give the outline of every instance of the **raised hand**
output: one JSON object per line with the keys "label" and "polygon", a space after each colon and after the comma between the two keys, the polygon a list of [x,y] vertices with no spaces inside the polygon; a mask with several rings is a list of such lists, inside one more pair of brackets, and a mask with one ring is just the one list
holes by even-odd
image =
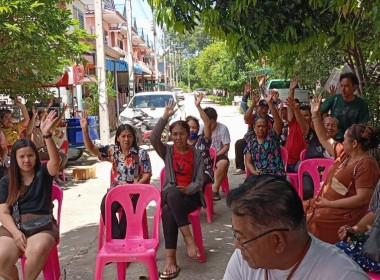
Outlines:
{"label": "raised hand", "polygon": [[63,109],[63,111],[66,111],[69,107],[70,109],[70,104],[64,104]]}
{"label": "raised hand", "polygon": [[322,101],[322,97],[320,96],[316,96],[310,101],[311,111],[312,115],[319,115],[320,111],[320,109]]}
{"label": "raised hand", "polygon": [[299,105],[295,100],[293,97],[289,97],[285,100],[287,100],[287,104],[290,108],[294,110],[298,108],[299,106]]}
{"label": "raised hand", "polygon": [[20,99],[17,97],[14,99],[14,104],[18,106],[22,106],[24,104],[22,104]]}
{"label": "raised hand", "polygon": [[252,91],[250,95],[252,101],[252,105],[257,106],[255,105],[259,102],[260,98],[257,91]]}
{"label": "raised hand", "polygon": [[43,135],[48,135],[50,132],[52,125],[53,127],[54,121],[58,118],[54,118],[56,114],[57,113],[53,110],[52,110],[42,119],[40,125],[40,129]]}
{"label": "raised hand", "polygon": [[199,93],[198,94],[194,94],[194,99],[196,108],[197,107],[199,107],[203,98],[203,94]]}
{"label": "raised hand", "polygon": [[32,107],[33,118],[36,118],[38,114],[38,110],[34,107]]}
{"label": "raised hand", "polygon": [[87,112],[85,110],[82,112],[82,116],[80,120],[80,125],[83,131],[84,129],[84,131],[88,130],[88,123],[87,116]]}
{"label": "raised hand", "polygon": [[329,92],[328,90],[329,95],[335,95],[337,90],[336,86],[332,85],[329,87]]}
{"label": "raised hand", "polygon": [[290,84],[290,90],[293,91],[294,91],[298,84],[298,79],[296,76],[292,78]]}
{"label": "raised hand", "polygon": [[267,95],[266,95],[264,99],[268,105],[272,102],[273,97],[275,93],[275,92],[274,90],[270,90]]}
{"label": "raised hand", "polygon": [[53,99],[50,99],[47,105],[48,109],[49,108],[53,105]]}
{"label": "raised hand", "polygon": [[177,110],[175,107],[176,104],[173,99],[170,99],[168,103],[166,103],[164,112],[162,118],[166,120],[167,120],[173,115],[174,115]]}

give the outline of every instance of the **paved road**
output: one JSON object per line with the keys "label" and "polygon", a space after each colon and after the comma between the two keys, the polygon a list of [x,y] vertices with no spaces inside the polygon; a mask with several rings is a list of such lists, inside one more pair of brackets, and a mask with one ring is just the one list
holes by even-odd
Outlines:
{"label": "paved road", "polygon": [[[71,179],[72,170],[75,166],[86,165],[96,166],[96,178],[83,181],[69,181],[64,187],[64,198],[61,222],[61,241],[59,249],[63,279],[93,279],[94,274],[97,250],[99,217],[100,213],[99,207],[101,200],[109,185],[109,175],[111,164],[106,162],[98,162],[95,157],[84,156],[66,171]],[[178,263],[182,270],[178,279],[222,279],[225,268],[233,250],[233,240],[230,225],[230,213],[225,204],[225,198],[222,193],[222,200],[214,204],[214,223],[207,224],[205,210],[201,214],[202,228],[207,261],[201,264],[188,258],[182,237],[179,237],[178,246]],[[228,106],[220,106],[208,100],[204,100],[202,107],[210,106],[215,107],[219,115],[219,121],[225,124],[229,127],[232,140],[229,156],[231,160],[229,174],[230,188],[234,188],[244,180],[243,175],[232,176],[235,141],[243,136],[246,130],[242,115],[238,112],[238,107]],[[157,155],[154,150],[149,150],[153,169],[152,184],[159,187],[158,180],[159,173],[163,166],[163,162]],[[138,263],[132,263],[127,270],[127,279],[139,279],[139,276],[148,275],[144,264]],[[187,94],[185,101],[186,113],[198,116],[192,96]],[[161,233],[160,245],[157,255],[158,268],[163,269],[165,259],[163,238]],[[110,264],[104,268],[104,279],[116,279],[116,265]]]}

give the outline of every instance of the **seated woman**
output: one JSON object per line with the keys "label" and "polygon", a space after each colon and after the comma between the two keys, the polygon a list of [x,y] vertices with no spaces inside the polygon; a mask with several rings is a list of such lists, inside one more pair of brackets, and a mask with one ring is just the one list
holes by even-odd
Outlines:
{"label": "seated woman", "polygon": [[[288,97],[287,102],[288,106],[294,111],[294,114],[298,123],[301,128],[303,136],[308,145],[305,152],[305,159],[318,158],[333,158],[325,149],[321,144],[314,129],[311,126],[311,118],[309,117],[305,119],[298,104],[293,97]],[[314,194],[314,187],[313,181],[309,173],[305,172],[303,175],[303,199],[306,200],[312,198]],[[326,117],[323,121],[324,126],[326,130],[327,137],[334,139],[338,132],[338,119],[330,117]],[[307,114],[311,116],[310,107]],[[315,187],[319,187],[319,185]]]}
{"label": "seated woman", "polygon": [[188,145],[200,151],[201,151],[203,159],[204,159],[205,173],[203,189],[209,183],[214,181],[213,163],[213,159],[211,158],[209,150],[211,146],[212,141],[211,136],[211,124],[210,120],[200,105],[203,98],[203,94],[198,94],[200,95],[194,97],[195,99],[195,105],[199,112],[204,125],[202,134],[198,135],[200,128],[199,122],[197,118],[190,116],[186,117],[186,121],[190,128],[190,133],[189,137],[187,141]]}
{"label": "seated woman", "polygon": [[16,141],[13,145],[11,153],[11,161],[10,174],[2,178],[0,182],[0,220],[2,224],[0,227],[0,276],[6,279],[19,279],[16,264],[19,257],[24,254],[26,256],[25,269],[25,275],[24,279],[36,279],[42,270],[49,255],[50,251],[57,242],[59,238],[59,232],[54,219],[50,229],[46,229],[32,235],[22,232],[16,224],[11,211],[12,206],[18,203],[21,224],[33,220],[52,213],[52,205],[51,201],[53,178],[59,172],[60,159],[58,151],[52,137],[51,128],[54,121],[55,112],[51,112],[41,123],[40,127],[45,139],[50,159],[46,164],[41,164],[36,147],[30,139],[21,139]]}
{"label": "seated woman", "polygon": [[[108,161],[112,163],[111,174],[111,182],[110,189],[118,185],[139,183],[140,184],[146,184],[150,183],[151,173],[152,172],[150,160],[148,153],[143,149],[138,147],[134,128],[127,124],[122,124],[117,128],[114,145],[107,145],[102,147],[98,147],[94,145],[89,136],[88,127],[87,115],[85,111],[83,111],[83,115],[80,121],[80,124],[82,129],[84,142],[87,150],[100,159],[104,161]],[[119,224],[116,214],[120,208],[120,204],[115,201],[112,205],[112,237],[116,239],[121,239],[125,237],[126,231],[126,222],[125,215],[122,216]],[[101,211],[104,222],[105,220],[105,199],[107,194],[105,194],[101,203]],[[137,202],[138,196],[133,196],[132,199],[134,206]]]}
{"label": "seated woman", "polygon": [[250,139],[247,139],[247,146],[245,150],[245,164],[250,174],[250,177],[256,176],[262,174],[278,175],[284,177],[286,176],[283,163],[281,156],[281,148],[280,144],[282,128],[282,121],[272,101],[274,92],[272,91],[266,96],[265,100],[271,110],[274,119],[273,128],[269,131],[267,119],[263,117],[257,117],[254,122],[254,132]]}
{"label": "seated woman", "polygon": [[341,226],[346,225],[352,226],[358,223],[361,218],[365,215],[377,182],[380,178],[378,165],[376,161],[370,154],[371,149],[377,148],[379,141],[379,131],[371,126],[363,124],[355,124],[346,130],[343,143],[337,142],[327,136],[326,130],[319,115],[320,111],[321,97],[318,97],[311,101],[312,120],[319,140],[328,153],[334,155],[335,161],[327,174],[327,178],[317,197],[304,201],[304,207],[307,218],[307,225],[309,232],[324,241],[330,243],[335,243],[339,241],[338,230]]}
{"label": "seated woman", "polygon": [[200,254],[190,230],[188,216],[189,213],[195,210],[204,203],[201,189],[204,184],[204,165],[202,156],[200,151],[192,148],[187,143],[190,133],[189,125],[184,121],[177,121],[172,123],[169,129],[174,145],[169,145],[161,143],[161,135],[169,119],[176,112],[174,100],[170,100],[166,106],[162,117],[154,128],[150,137],[151,142],[158,155],[165,161],[165,179],[162,194],[162,219],[166,253],[166,264],[164,269],[160,276],[161,279],[173,279],[178,276],[180,270],[177,264],[176,253],[178,234],[178,229],[180,230],[186,244],[188,254],[192,259],[197,259]]}
{"label": "seated woman", "polygon": [[[341,249],[356,262],[361,266],[363,270],[374,272],[380,272],[380,258],[379,260],[380,252],[379,241],[371,244],[372,240],[379,240],[380,212],[380,180],[378,183],[370,204],[369,211],[355,226],[343,225],[338,231],[339,238],[343,241],[338,243],[335,245]],[[354,240],[357,235],[358,239],[363,238],[363,240]],[[376,225],[372,231],[371,228],[375,223]]]}

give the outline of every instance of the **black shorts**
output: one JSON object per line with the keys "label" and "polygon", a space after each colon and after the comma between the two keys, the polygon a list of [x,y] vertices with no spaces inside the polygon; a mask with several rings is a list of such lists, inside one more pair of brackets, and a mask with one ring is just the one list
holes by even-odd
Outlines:
{"label": "black shorts", "polygon": [[216,163],[220,161],[221,160],[227,160],[229,162],[228,156],[224,154],[225,155],[218,155],[216,158]]}

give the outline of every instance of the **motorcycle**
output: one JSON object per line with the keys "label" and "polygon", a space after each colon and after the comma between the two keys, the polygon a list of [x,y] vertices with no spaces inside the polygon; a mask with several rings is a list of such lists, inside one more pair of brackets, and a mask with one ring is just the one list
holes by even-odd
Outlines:
{"label": "motorcycle", "polygon": [[[122,123],[129,124],[135,128],[136,133],[137,143],[139,143],[139,145],[146,145],[150,146],[151,145],[149,137],[150,137],[152,131],[155,124],[156,123],[152,122],[153,118],[146,113],[140,109],[133,109],[133,116],[134,117],[125,119]],[[165,144],[168,141],[166,140]]]}

